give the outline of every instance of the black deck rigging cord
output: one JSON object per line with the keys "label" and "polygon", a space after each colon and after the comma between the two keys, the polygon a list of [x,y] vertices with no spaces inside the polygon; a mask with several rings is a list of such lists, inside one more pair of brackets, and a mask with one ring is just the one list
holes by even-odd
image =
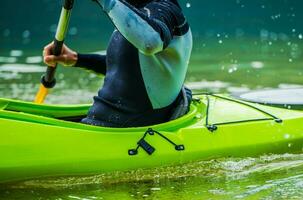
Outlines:
{"label": "black deck rigging cord", "polygon": [[[278,123],[282,123],[284,121],[274,115],[267,112],[261,109],[249,104],[238,100],[232,99],[218,95],[210,93],[198,93],[193,95],[205,95],[207,100],[206,116],[205,121],[205,125],[208,130],[212,132],[216,131],[217,130],[219,125],[226,125],[238,123],[253,122],[258,121],[262,121],[273,120]],[[210,124],[209,121],[209,117],[210,101],[209,96],[222,99],[228,101],[236,103],[249,107],[262,113],[270,117],[270,118],[251,119],[249,120],[234,121],[228,122],[218,123]]]}
{"label": "black deck rigging cord", "polygon": [[144,133],[144,134],[142,138],[137,142],[137,146],[136,149],[130,149],[128,152],[129,155],[132,156],[136,155],[138,154],[138,150],[140,147],[144,150],[150,155],[152,155],[155,151],[156,149],[149,144],[145,139],[147,135],[151,135],[152,136],[156,134],[158,135],[174,146],[176,151],[183,151],[185,150],[185,146],[183,145],[178,145],[162,134],[161,133],[150,128]]}

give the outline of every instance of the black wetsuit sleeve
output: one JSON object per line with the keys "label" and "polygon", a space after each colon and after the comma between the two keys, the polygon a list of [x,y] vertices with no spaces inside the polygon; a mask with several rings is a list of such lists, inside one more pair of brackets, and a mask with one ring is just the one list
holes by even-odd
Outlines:
{"label": "black wetsuit sleeve", "polygon": [[78,58],[77,62],[74,66],[74,67],[78,67],[93,71],[96,73],[105,75],[106,73],[106,55],[92,54],[78,54]]}
{"label": "black wetsuit sleeve", "polygon": [[150,3],[143,8],[140,9],[137,14],[141,17],[151,26],[152,26],[155,31],[158,32],[163,42],[163,48],[166,48],[168,46],[174,35],[174,30],[179,26],[178,22],[181,16],[185,21],[185,19],[181,13],[181,9],[175,5],[170,2],[166,1],[161,1],[163,2],[154,2]]}

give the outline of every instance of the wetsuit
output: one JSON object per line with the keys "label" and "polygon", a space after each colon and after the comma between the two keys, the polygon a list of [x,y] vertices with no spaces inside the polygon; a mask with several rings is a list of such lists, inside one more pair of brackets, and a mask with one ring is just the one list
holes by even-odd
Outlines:
{"label": "wetsuit", "polygon": [[137,4],[121,0],[103,0],[101,3],[105,12],[109,17],[116,28],[112,35],[105,55],[78,54],[78,61],[75,67],[83,67],[105,75],[104,83],[97,96],[94,97],[94,103],[89,111],[88,116],[81,122],[93,125],[112,127],[127,127],[146,126],[164,122],[168,120],[175,102],[180,92],[184,82],[192,47],[192,35],[188,24],[178,4],[173,0],[156,0],[145,2],[142,0]]}

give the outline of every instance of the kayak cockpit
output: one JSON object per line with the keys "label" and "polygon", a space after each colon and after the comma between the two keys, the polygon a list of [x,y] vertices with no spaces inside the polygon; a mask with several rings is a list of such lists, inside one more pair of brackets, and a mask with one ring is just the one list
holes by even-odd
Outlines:
{"label": "kayak cockpit", "polygon": [[[58,105],[36,104],[31,102],[27,102],[19,100],[6,99],[0,98],[0,105],[2,105],[0,108],[0,118],[31,122],[31,123],[35,123],[74,128],[99,130],[104,129],[116,129],[120,131],[123,129],[138,129],[146,130],[146,127],[124,128],[110,128],[93,126],[79,123],[86,115],[91,104],[81,105]],[[190,125],[201,119],[196,119],[196,115],[201,115],[205,110],[205,105],[200,101],[194,101],[191,105],[190,110],[187,114],[177,119],[161,124],[150,126],[155,127],[167,129],[176,129],[184,127],[184,124]]]}

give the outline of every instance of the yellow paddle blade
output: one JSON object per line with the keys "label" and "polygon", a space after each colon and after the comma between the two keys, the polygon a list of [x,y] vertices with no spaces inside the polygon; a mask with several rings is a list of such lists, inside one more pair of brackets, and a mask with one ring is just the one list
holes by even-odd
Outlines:
{"label": "yellow paddle blade", "polygon": [[47,88],[42,84],[41,83],[38,93],[37,92],[36,97],[34,101],[35,103],[42,104],[44,101],[49,92],[49,89]]}

